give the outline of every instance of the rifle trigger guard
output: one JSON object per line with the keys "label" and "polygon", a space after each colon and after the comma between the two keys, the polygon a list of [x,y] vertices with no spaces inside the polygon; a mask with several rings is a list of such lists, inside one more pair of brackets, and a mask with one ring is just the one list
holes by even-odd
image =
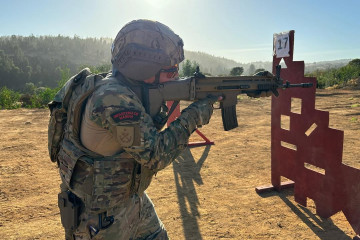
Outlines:
{"label": "rifle trigger guard", "polygon": [[220,109],[222,108],[219,106],[218,107],[214,107],[214,104],[212,105],[213,109],[217,109],[215,110]]}
{"label": "rifle trigger guard", "polygon": [[216,109],[221,109],[221,104],[218,102],[216,102],[212,104],[212,108],[218,110]]}

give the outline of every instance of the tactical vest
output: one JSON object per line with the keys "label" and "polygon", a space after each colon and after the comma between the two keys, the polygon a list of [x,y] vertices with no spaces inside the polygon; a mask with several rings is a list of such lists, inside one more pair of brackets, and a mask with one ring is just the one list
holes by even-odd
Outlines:
{"label": "tactical vest", "polygon": [[87,206],[94,212],[102,212],[115,206],[122,202],[126,201],[130,196],[136,193],[141,195],[150,184],[154,172],[142,166],[133,159],[131,155],[125,152],[121,152],[112,156],[106,157],[91,151],[86,148],[81,144],[80,135],[80,131],[82,116],[88,97],[100,86],[104,84],[109,80],[102,75],[93,74],[86,68],[76,75],[69,79],[65,85],[56,95],[53,101],[49,103],[49,106],[51,114],[48,129],[48,147],[51,160],[58,163],[59,170],[62,181],[66,184],[69,189],[84,201]]}

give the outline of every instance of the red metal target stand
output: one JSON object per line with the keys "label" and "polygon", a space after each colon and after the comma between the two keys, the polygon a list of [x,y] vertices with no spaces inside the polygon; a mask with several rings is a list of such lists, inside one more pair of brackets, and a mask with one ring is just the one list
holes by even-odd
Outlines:
{"label": "red metal target stand", "polygon": [[[214,145],[215,143],[207,138],[200,130],[196,129],[196,133],[205,141],[194,142],[190,142],[188,145],[188,147],[197,147],[201,146]],[[169,117],[167,124],[168,125],[172,122],[176,120],[179,115],[180,117],[180,104],[178,104],[175,109]],[[169,101],[168,103],[167,101],[167,107],[170,109],[173,103],[173,101]]]}
{"label": "red metal target stand", "polygon": [[[338,212],[342,211],[353,229],[357,235],[353,239],[360,240],[360,170],[346,165],[342,163],[344,132],[329,127],[329,112],[315,109],[316,78],[304,77],[304,61],[293,61],[294,45],[294,30],[286,33],[274,34],[274,41],[273,74],[276,68],[283,58],[287,68],[282,70],[281,77],[291,83],[312,82],[314,87],[310,89],[288,89],[284,91],[279,90],[279,97],[272,97],[271,110],[271,185],[257,187],[256,192],[260,193],[275,190],[279,191],[285,188],[294,187],[294,197],[296,202],[306,207],[308,198],[312,199],[316,206],[316,212],[320,217],[329,218]],[[296,99],[300,104],[300,108],[295,111],[292,104]],[[281,183],[281,176],[291,180]],[[284,53],[284,47],[289,48]],[[276,51],[280,49],[280,54]]]}

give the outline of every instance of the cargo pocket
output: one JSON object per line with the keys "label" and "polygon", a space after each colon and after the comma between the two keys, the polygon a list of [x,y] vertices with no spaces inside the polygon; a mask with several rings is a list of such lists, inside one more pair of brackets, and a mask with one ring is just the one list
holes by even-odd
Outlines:
{"label": "cargo pocket", "polygon": [[61,103],[54,102],[50,102],[49,106],[51,110],[51,114],[48,127],[48,149],[51,161],[56,162],[57,156],[59,152],[60,147],[60,143],[63,138],[64,127],[67,119],[66,112],[61,107]]}
{"label": "cargo pocket", "polygon": [[59,165],[59,170],[61,178],[66,185],[70,188],[71,188],[71,180],[74,170],[76,164],[79,158],[83,156],[85,152],[83,152],[76,147],[69,141],[65,139],[63,139],[61,148],[60,149],[57,158]]}
{"label": "cargo pocket", "polygon": [[106,158],[99,160],[95,160],[93,165],[94,169],[94,186],[90,204],[92,211],[97,211],[109,208],[114,206],[123,201],[127,200],[130,196],[130,190],[132,183],[132,176],[135,164],[135,161],[131,158],[111,159]]}
{"label": "cargo pocket", "polygon": [[90,162],[94,159],[91,159],[85,156],[81,156],[76,162],[70,182],[70,186],[72,191],[78,196],[83,199],[85,199],[92,194],[93,190],[94,182],[94,169],[91,163]]}

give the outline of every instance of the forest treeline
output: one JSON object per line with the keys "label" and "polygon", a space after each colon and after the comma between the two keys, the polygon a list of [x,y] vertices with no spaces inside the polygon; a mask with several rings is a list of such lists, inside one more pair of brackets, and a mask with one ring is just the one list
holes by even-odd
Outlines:
{"label": "forest treeline", "polygon": [[26,83],[32,83],[39,87],[56,87],[58,82],[61,78],[61,74],[62,70],[66,69],[72,74],[76,73],[82,65],[88,65],[93,66],[97,65],[110,64],[110,49],[111,39],[99,39],[91,38],[83,39],[76,37],[71,38],[58,35],[57,37],[49,36],[42,36],[38,37],[32,36],[27,37],[17,36],[0,37],[0,87],[6,86],[7,88],[15,90],[23,90]]}
{"label": "forest treeline", "polygon": [[360,59],[353,59],[346,65],[342,67],[338,68],[322,69],[318,69],[310,73],[306,74],[306,76],[316,77],[317,81],[317,88],[326,88],[331,87],[338,88],[349,87],[357,89],[360,89]]}
{"label": "forest treeline", "polygon": [[[25,87],[26,83],[31,83],[38,87],[48,87],[53,88],[57,86],[57,82],[61,79],[62,71],[68,71],[71,76],[86,66],[101,67],[108,70],[110,67],[111,51],[110,53],[112,39],[104,38],[89,38],[83,39],[76,36],[72,37],[60,36],[41,36],[37,37],[33,36],[17,36],[13,35],[0,37],[0,88],[5,86],[10,89],[18,91],[23,91]],[[233,67],[243,66],[233,60],[213,56],[209,54],[198,52],[185,51],[185,58],[193,64],[199,64],[202,72],[212,75],[225,75],[229,73]],[[179,65],[181,70],[186,61]]]}
{"label": "forest treeline", "polygon": [[[110,51],[112,40],[107,38],[85,38],[61,36],[14,36],[0,36],[0,109],[6,108],[29,107],[43,107],[50,101],[56,92],[68,78],[87,66],[94,72],[101,72],[110,70],[110,63],[111,55]],[[250,75],[259,70],[271,70],[271,62],[260,62],[244,64],[224,58],[216,57],[206,53],[185,51],[185,60],[180,65],[180,73],[184,76],[192,73],[199,64],[201,72],[212,76],[222,75],[245,74]],[[326,64],[318,63],[309,64],[308,68],[313,70],[306,75],[317,77],[318,87],[323,88],[335,85],[345,85],[349,80],[360,77],[360,58],[349,61],[327,62]]]}

